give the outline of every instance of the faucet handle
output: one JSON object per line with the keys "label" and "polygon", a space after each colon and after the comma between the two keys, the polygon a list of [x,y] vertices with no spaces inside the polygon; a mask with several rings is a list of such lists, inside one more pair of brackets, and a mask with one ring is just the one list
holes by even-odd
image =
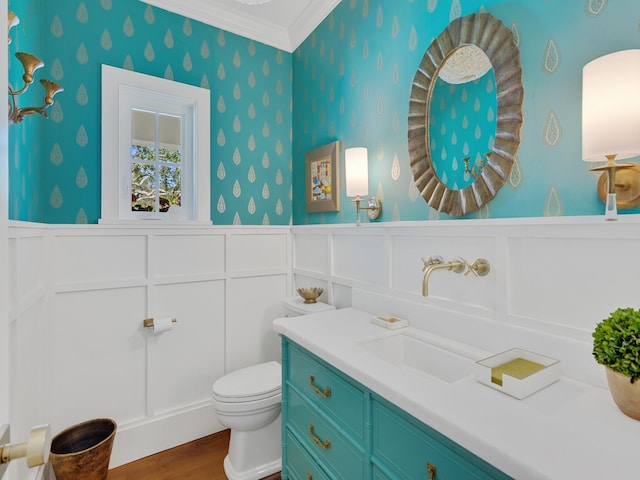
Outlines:
{"label": "faucet handle", "polygon": [[482,258],[478,258],[470,265],[466,261],[468,269],[465,273],[465,276],[472,272],[476,276],[485,276],[489,273],[490,269],[490,265],[487,260]]}
{"label": "faucet handle", "polygon": [[420,259],[422,260],[424,265],[423,267],[423,271],[426,271],[427,268],[434,265],[438,265],[444,263],[443,257],[439,256],[433,256],[426,259],[423,257]]}

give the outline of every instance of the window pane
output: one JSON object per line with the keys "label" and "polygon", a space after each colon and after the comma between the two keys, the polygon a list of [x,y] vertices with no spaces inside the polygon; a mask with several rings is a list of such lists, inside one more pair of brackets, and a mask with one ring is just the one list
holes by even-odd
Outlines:
{"label": "window pane", "polygon": [[178,151],[182,149],[182,119],[183,118],[162,113],[158,113],[158,142],[161,149],[164,149]]}
{"label": "window pane", "polygon": [[137,145],[131,144],[131,160],[134,161],[151,161],[151,162],[155,160],[155,148],[147,146]]}
{"label": "window pane", "polygon": [[131,211],[144,211],[153,212],[157,211],[156,204],[156,167],[152,165],[140,163],[132,163],[131,174]]}
{"label": "window pane", "polygon": [[177,166],[162,166],[160,169],[160,211],[164,212],[168,211],[169,207],[173,205],[181,206],[181,196],[182,192],[181,175],[181,168]]}
{"label": "window pane", "polygon": [[152,112],[132,109],[131,144],[135,145],[151,147],[155,147],[156,143],[156,114]]}
{"label": "window pane", "polygon": [[168,149],[160,148],[160,161],[175,164],[180,164],[182,161],[182,155],[181,151],[177,150],[172,150]]}

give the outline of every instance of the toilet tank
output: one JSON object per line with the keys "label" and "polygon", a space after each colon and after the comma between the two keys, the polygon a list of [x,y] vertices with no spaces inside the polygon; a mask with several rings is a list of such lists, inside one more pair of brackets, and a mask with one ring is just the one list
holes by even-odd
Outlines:
{"label": "toilet tank", "polygon": [[291,296],[293,297],[288,297],[283,300],[283,304],[285,316],[289,317],[312,314],[335,309],[335,307],[319,301],[312,304],[305,304],[304,299],[299,296]]}

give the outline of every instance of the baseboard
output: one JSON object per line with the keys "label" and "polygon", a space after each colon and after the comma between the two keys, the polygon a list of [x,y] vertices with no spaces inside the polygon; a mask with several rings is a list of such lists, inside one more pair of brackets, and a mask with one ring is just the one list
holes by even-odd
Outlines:
{"label": "baseboard", "polygon": [[160,418],[118,426],[109,468],[113,468],[177,446],[211,434],[216,433],[225,429],[218,421],[214,408],[210,403],[198,407],[164,416]]}

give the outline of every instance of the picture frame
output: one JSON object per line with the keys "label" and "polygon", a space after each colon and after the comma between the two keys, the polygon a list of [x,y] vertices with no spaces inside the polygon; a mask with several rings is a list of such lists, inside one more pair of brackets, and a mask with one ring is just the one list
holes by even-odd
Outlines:
{"label": "picture frame", "polygon": [[340,210],[340,190],[339,175],[340,167],[339,163],[340,147],[340,142],[336,141],[331,143],[307,152],[305,156],[306,169],[305,182],[306,210],[308,213],[333,212]]}

